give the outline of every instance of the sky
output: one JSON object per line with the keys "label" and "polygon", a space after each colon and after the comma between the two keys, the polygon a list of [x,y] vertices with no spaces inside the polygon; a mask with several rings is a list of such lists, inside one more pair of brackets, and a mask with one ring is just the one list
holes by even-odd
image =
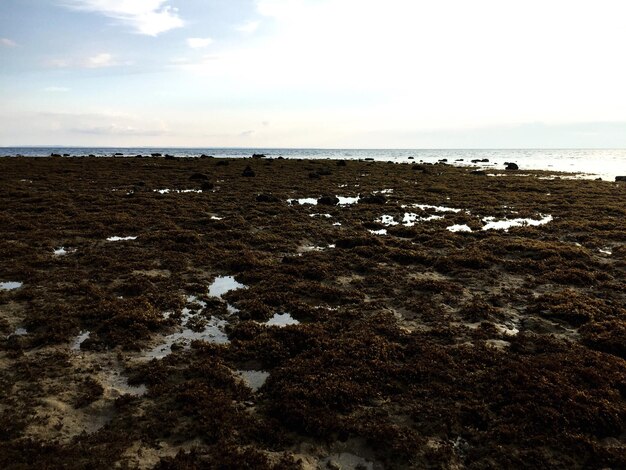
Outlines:
{"label": "sky", "polygon": [[0,146],[49,145],[92,146],[396,148],[626,148],[626,22],[626,2],[620,0],[110,0],[0,0]]}

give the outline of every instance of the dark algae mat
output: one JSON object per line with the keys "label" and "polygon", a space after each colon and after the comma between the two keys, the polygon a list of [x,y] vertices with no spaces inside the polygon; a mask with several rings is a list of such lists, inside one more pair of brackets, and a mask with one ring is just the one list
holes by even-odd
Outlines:
{"label": "dark algae mat", "polygon": [[82,469],[139,468],[298,469],[626,468],[626,185],[534,171],[494,171],[495,176],[446,165],[320,160],[180,158],[1,158],[0,167],[0,469]]}

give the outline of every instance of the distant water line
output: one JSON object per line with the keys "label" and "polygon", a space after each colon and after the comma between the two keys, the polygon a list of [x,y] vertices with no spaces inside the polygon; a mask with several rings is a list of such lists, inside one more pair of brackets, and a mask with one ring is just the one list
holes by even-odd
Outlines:
{"label": "distant water line", "polygon": [[[246,158],[258,153],[275,158],[280,157],[292,159],[371,159],[375,161],[410,162],[420,162],[433,163],[443,160],[447,163],[462,166],[478,166],[487,170],[503,170],[507,161],[517,163],[521,170],[546,170],[563,172],[584,173],[588,179],[600,177],[612,180],[619,175],[626,175],[626,149],[372,149],[258,148],[172,148],[147,147],[1,147],[0,156],[11,156],[40,157],[55,154],[74,156],[122,157],[147,156],[152,154],[171,155],[175,157],[198,157],[205,155],[217,158]],[[485,162],[472,163],[472,160],[489,160]]]}

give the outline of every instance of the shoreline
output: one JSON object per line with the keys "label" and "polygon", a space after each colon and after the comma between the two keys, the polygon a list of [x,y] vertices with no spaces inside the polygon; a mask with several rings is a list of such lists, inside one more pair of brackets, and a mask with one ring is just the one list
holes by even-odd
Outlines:
{"label": "shoreline", "polygon": [[372,158],[376,161],[392,161],[396,163],[435,163],[442,161],[458,166],[467,167],[474,166],[486,170],[499,170],[505,168],[507,162],[517,163],[521,170],[561,172],[579,174],[578,178],[589,179],[601,178],[613,182],[617,176],[626,176],[626,149],[431,149],[298,149],[294,148],[282,149],[226,148],[152,148],[148,147],[126,148],[106,147],[62,148],[54,147],[12,148],[8,147],[0,150],[11,150],[15,152],[4,157],[13,157],[21,151],[28,157],[42,157],[54,154],[77,157],[95,156],[100,157],[121,157],[128,158],[140,156],[147,157],[151,154],[164,156],[169,154],[177,158],[198,158],[203,155],[218,158],[248,158],[253,154],[263,154],[270,158],[321,159],[332,159],[363,160]]}
{"label": "shoreline", "polygon": [[548,171],[498,172],[519,177],[492,177],[453,165],[346,160],[243,159],[87,158],[0,158],[2,252],[0,293],[0,375],[9,393],[0,396],[0,463],[42,465],[61,461],[69,466],[124,464],[139,468],[230,465],[263,468],[324,468],[327,464],[371,468],[495,466],[517,468],[544,466],[625,466],[626,430],[626,283],[626,186],[611,182],[567,179]]}

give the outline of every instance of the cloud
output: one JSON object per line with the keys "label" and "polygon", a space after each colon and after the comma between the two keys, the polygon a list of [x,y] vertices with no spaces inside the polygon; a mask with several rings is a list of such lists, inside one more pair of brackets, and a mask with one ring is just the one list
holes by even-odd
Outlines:
{"label": "cloud", "polygon": [[167,4],[169,0],[62,0],[61,5],[75,10],[98,13],[128,25],[137,33],[152,36],[183,26],[185,22],[178,16],[178,10]]}
{"label": "cloud", "polygon": [[45,88],[44,87],[44,91],[54,93],[60,93],[69,92],[71,88],[54,86],[50,86]]}
{"label": "cloud", "polygon": [[260,21],[247,21],[247,22],[235,28],[238,31],[244,33],[250,34],[256,31],[260,25]]}
{"label": "cloud", "polygon": [[205,38],[188,38],[187,41],[188,46],[195,49],[204,48],[208,46],[213,43],[213,39],[207,37]]}
{"label": "cloud", "polygon": [[48,59],[45,63],[48,67],[57,68],[79,68],[92,69],[114,67],[125,65],[130,65],[133,63],[128,61],[123,62],[115,59],[115,58],[111,53],[103,52],[90,57],[81,59],[61,58]]}
{"label": "cloud", "polygon": [[111,125],[83,127],[78,127],[70,129],[71,132],[82,134],[109,136],[160,136],[168,134],[165,130],[159,129],[146,129],[138,128],[128,125],[109,124]]}
{"label": "cloud", "polygon": [[84,67],[89,68],[99,68],[108,67],[120,65],[113,60],[113,56],[109,53],[101,53],[94,56],[87,58],[84,63]]}
{"label": "cloud", "polygon": [[0,38],[0,45],[6,47],[16,47],[17,45],[18,44],[14,41],[10,39],[6,38]]}

